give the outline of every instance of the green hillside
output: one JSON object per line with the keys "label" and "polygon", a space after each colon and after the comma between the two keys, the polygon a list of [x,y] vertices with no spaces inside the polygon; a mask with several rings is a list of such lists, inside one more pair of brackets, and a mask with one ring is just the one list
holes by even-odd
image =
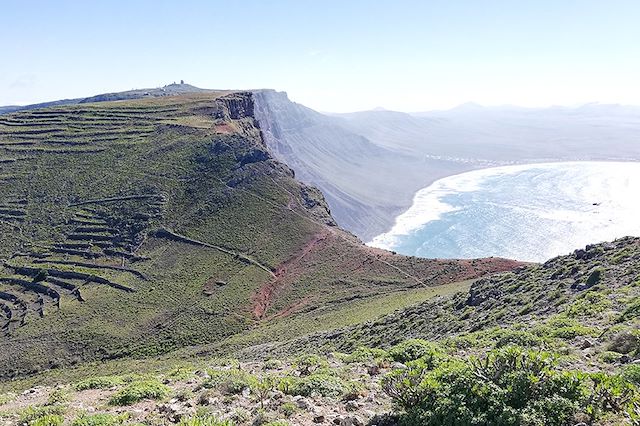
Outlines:
{"label": "green hillside", "polygon": [[[216,426],[266,425],[284,426],[320,424],[398,426],[611,426],[640,424],[640,271],[640,238],[629,238],[593,246],[549,261],[466,283],[455,283],[356,300],[338,310],[318,313],[312,310],[214,343],[185,349],[148,360],[124,359],[49,371],[37,376],[0,385],[0,417],[9,424],[52,425],[56,426],[90,424]],[[313,320],[338,329],[291,339],[290,328],[314,329],[304,324]],[[220,353],[220,344],[233,348],[231,358]],[[343,316],[358,324],[339,328]],[[259,335],[273,342],[258,346]],[[393,313],[375,318],[387,309],[396,309]]]}
{"label": "green hillside", "polygon": [[420,338],[450,346],[463,355],[476,354],[513,344],[533,348],[556,351],[567,356],[565,366],[585,370],[615,371],[617,366],[640,360],[640,238],[624,238],[613,242],[594,245],[576,251],[571,255],[558,257],[539,265],[534,265],[477,280],[467,290],[425,301],[368,322],[325,333],[317,333],[280,345],[272,345],[264,354],[305,352],[312,351],[352,351],[361,346],[388,347],[411,338]]}
{"label": "green hillside", "polygon": [[[0,316],[1,376],[13,376],[88,360],[152,355],[189,345],[212,343],[252,330],[256,338],[240,346],[272,339],[267,329],[309,311],[337,312],[354,301],[376,300],[402,291],[456,282],[515,267],[517,263],[498,259],[471,261],[437,261],[403,257],[365,247],[355,237],[337,228],[319,191],[296,182],[290,168],[273,160],[265,146],[253,115],[253,97],[249,92],[207,92],[157,98],[71,105],[25,111],[0,116]],[[297,329],[288,329],[288,337],[330,328],[335,322],[301,321]],[[337,321],[342,326],[363,319],[355,314],[353,321]]]}

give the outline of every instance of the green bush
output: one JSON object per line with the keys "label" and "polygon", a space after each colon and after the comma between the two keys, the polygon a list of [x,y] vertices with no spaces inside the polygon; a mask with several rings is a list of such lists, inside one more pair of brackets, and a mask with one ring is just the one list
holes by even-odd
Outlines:
{"label": "green bush", "polygon": [[598,359],[602,362],[609,364],[613,364],[619,361],[621,357],[620,353],[609,351],[604,351],[598,354]]}
{"label": "green bush", "polygon": [[[46,406],[32,406],[28,407],[21,412],[20,419],[20,424],[26,424],[30,426],[34,425],[37,420],[44,418],[48,418],[53,421],[55,421],[54,417],[56,416],[61,417],[66,411],[66,407],[59,405],[50,405]],[[41,421],[47,421],[46,419]]]}
{"label": "green bush", "polygon": [[569,340],[579,336],[592,335],[594,330],[588,327],[583,326],[574,319],[562,315],[551,318],[543,327],[538,327],[535,331],[537,335],[546,336]]}
{"label": "green bush", "polygon": [[323,396],[332,397],[337,397],[342,395],[349,390],[349,386],[340,378],[326,373],[314,373],[307,376],[298,378],[288,376],[281,379],[278,388],[283,392],[290,395],[311,396],[312,392]]}
{"label": "green bush", "polygon": [[250,374],[241,370],[211,370],[209,373],[209,378],[203,383],[203,387],[207,388],[216,389],[225,394],[232,395],[241,393],[246,389],[256,385],[257,379]]}
{"label": "green bush", "polygon": [[640,316],[640,297],[636,297],[627,303],[627,307],[623,313],[616,319],[616,322],[620,323],[636,317]]}
{"label": "green bush", "polygon": [[640,385],[640,364],[630,364],[625,367],[622,374],[625,379],[639,387]]}
{"label": "green bush", "polygon": [[434,360],[443,354],[441,350],[433,343],[420,339],[409,339],[391,348],[388,353],[393,360],[399,362],[405,362],[417,360],[417,359],[427,357]]}
{"label": "green bush", "polygon": [[118,405],[120,406],[133,404],[145,399],[161,399],[167,396],[169,392],[169,388],[165,385],[154,379],[148,379],[148,380],[132,382],[122,389],[114,394],[110,400],[110,405]]}
{"label": "green bush", "polygon": [[124,380],[122,378],[115,376],[102,376],[98,377],[94,377],[83,380],[75,384],[75,389],[79,391],[91,389],[104,389],[119,385],[124,384]]}
{"label": "green bush", "polygon": [[0,395],[0,406],[1,406],[15,399],[17,395],[9,393],[8,394],[4,394]]}
{"label": "green bush", "polygon": [[234,423],[232,421],[228,420],[221,421],[212,416],[197,416],[183,419],[178,423],[178,426],[234,426]]}
{"label": "green bush", "polygon": [[462,426],[483,425],[518,426],[523,425],[562,426],[570,423],[575,416],[581,413],[593,422],[604,413],[620,414],[628,407],[636,392],[631,386],[618,378],[601,375],[555,371],[555,358],[552,354],[527,350],[513,346],[490,351],[484,358],[465,361],[450,358],[433,367],[422,362],[408,363],[407,368],[391,372],[383,381],[384,389],[401,411],[400,425],[419,426],[454,425]]}
{"label": "green bush", "polygon": [[528,331],[523,330],[503,329],[495,331],[492,337],[495,341],[495,347],[500,348],[512,345],[523,347],[537,347],[543,345],[543,339]]}
{"label": "green bush", "polygon": [[285,402],[280,406],[280,410],[283,414],[284,416],[288,418],[292,416],[297,410],[298,409],[295,403],[291,402]]}
{"label": "green bush", "polygon": [[271,358],[267,360],[266,360],[264,364],[264,369],[267,370],[275,370],[281,368],[283,364],[281,360]]}
{"label": "green bush", "polygon": [[58,388],[58,389],[53,390],[48,397],[46,405],[58,405],[66,402],[69,400],[69,396],[67,392],[63,389],[62,388]]}
{"label": "green bush", "polygon": [[605,293],[597,291],[590,291],[582,294],[581,297],[577,298],[569,308],[567,314],[572,317],[587,317],[594,316],[604,311],[610,307],[612,303]]}
{"label": "green bush", "polygon": [[60,426],[63,424],[64,420],[63,416],[59,415],[46,415],[39,418],[30,423],[31,426]]}
{"label": "green bush", "polygon": [[122,414],[118,415],[106,413],[91,414],[91,415],[84,413],[77,418],[73,421],[72,426],[116,426],[121,425],[130,417],[126,414]]}
{"label": "green bush", "polygon": [[195,370],[191,367],[181,366],[183,367],[178,367],[170,371],[166,376],[167,379],[179,381],[187,380],[192,378],[195,374]]}
{"label": "green bush", "polygon": [[300,356],[296,359],[294,363],[294,367],[303,375],[307,375],[311,374],[316,371],[323,369],[328,368],[329,364],[325,357],[317,355],[312,354],[310,355],[304,355]]}
{"label": "green bush", "polygon": [[370,348],[360,347],[353,352],[343,357],[343,361],[346,363],[361,363],[374,361],[379,360],[383,361],[390,358],[386,350]]}

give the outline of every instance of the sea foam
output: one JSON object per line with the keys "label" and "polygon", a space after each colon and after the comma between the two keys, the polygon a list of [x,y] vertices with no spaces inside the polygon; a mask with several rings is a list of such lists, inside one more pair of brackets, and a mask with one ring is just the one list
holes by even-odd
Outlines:
{"label": "sea foam", "polygon": [[394,226],[389,231],[374,238],[369,244],[404,254],[425,257],[471,257],[500,256],[531,261],[542,261],[550,257],[567,253],[586,244],[609,240],[628,235],[640,236],[640,222],[636,219],[640,208],[640,163],[626,162],[563,162],[497,167],[469,172],[444,178],[417,192],[409,209],[396,218]]}

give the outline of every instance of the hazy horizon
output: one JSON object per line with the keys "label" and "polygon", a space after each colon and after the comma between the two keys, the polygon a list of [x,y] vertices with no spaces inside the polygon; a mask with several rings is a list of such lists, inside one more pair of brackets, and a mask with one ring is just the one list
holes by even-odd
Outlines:
{"label": "hazy horizon", "polygon": [[[578,108],[591,105],[607,106],[640,107],[640,101],[636,104],[629,103],[601,102],[596,100],[583,102],[572,104],[552,104],[536,106],[531,106],[515,104],[483,104],[472,100],[468,100],[450,107],[418,110],[402,110],[386,108],[384,105],[379,105],[366,109],[362,109],[341,111],[315,110],[319,113],[333,115],[340,115],[364,112],[384,111],[389,112],[395,112],[409,114],[419,114],[435,112],[445,112],[468,106],[491,109],[498,109],[505,108],[539,110],[550,108]],[[179,81],[171,81],[165,85],[155,86],[133,87],[134,88],[109,90],[104,92],[94,92],[74,97],[79,99],[109,93],[118,93],[133,90],[139,90],[160,88],[172,84],[179,84]],[[9,106],[26,106],[36,104],[52,102],[67,99],[71,99],[69,96],[62,98],[56,98],[42,99],[34,102],[6,104],[0,104],[0,107]],[[184,84],[188,84],[202,89],[239,91],[243,90],[250,91],[265,90],[273,88],[248,88],[244,89],[222,88],[213,88],[213,89],[189,82],[185,81]],[[298,103],[311,108],[311,106],[291,97],[291,94],[286,90],[273,89],[281,92],[285,92],[291,101]]]}

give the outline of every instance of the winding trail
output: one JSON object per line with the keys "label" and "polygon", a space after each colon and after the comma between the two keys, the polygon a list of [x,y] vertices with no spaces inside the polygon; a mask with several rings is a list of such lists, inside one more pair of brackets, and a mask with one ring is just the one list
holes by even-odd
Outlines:
{"label": "winding trail", "polygon": [[271,306],[278,292],[284,287],[283,280],[286,277],[290,277],[294,272],[293,270],[296,264],[321,244],[331,233],[330,231],[325,229],[317,233],[308,241],[292,256],[278,266],[272,279],[261,286],[252,299],[252,311],[254,318],[259,320],[264,319],[267,312]]}
{"label": "winding trail", "polygon": [[192,245],[214,249],[235,257],[248,264],[251,264],[267,272],[274,278],[276,277],[276,272],[271,268],[246,255],[226,248],[190,238],[180,234],[176,233],[165,228],[162,228],[155,232],[155,236],[181,242]]}

